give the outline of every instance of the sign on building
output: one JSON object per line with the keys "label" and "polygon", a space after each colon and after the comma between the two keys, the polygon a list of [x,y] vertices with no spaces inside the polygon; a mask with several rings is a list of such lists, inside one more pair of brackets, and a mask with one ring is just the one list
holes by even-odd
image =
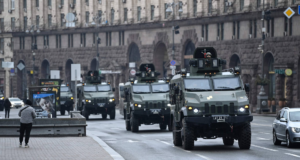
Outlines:
{"label": "sign on building", "polygon": [[81,81],[81,65],[79,64],[71,64],[71,81]]}
{"label": "sign on building", "polygon": [[50,73],[50,77],[51,75],[50,79],[60,79],[60,71],[58,70],[51,70]]}

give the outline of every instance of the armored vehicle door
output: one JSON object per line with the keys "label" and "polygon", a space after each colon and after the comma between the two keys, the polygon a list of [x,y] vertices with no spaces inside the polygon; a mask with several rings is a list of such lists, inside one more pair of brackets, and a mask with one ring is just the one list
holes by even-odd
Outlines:
{"label": "armored vehicle door", "polygon": [[176,121],[179,121],[180,119],[180,111],[183,105],[183,89],[181,80],[180,82],[176,82],[175,89],[174,87],[175,95],[175,115]]}

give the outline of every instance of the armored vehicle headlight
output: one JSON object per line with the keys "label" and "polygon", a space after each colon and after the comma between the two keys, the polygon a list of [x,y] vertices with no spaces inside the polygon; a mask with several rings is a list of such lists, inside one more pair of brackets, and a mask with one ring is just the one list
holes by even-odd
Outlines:
{"label": "armored vehicle headlight", "polygon": [[249,105],[245,105],[245,109],[249,109]]}
{"label": "armored vehicle headlight", "polygon": [[151,77],[155,77],[155,72],[151,72]]}
{"label": "armored vehicle headlight", "polygon": [[73,97],[72,97],[69,99],[73,100]]}
{"label": "armored vehicle headlight", "polygon": [[200,61],[199,59],[199,61],[198,65],[199,63],[198,68],[203,68],[204,66],[204,62],[202,58]]}
{"label": "armored vehicle headlight", "polygon": [[193,111],[194,113],[198,113],[199,111],[196,107]]}
{"label": "armored vehicle headlight", "polygon": [[243,107],[239,109],[240,112],[244,112],[245,110]]}
{"label": "armored vehicle headlight", "polygon": [[213,67],[218,67],[218,59],[213,59]]}
{"label": "armored vehicle headlight", "polygon": [[108,102],[112,102],[116,99],[113,98],[108,100],[110,101]]}
{"label": "armored vehicle headlight", "polygon": [[300,128],[292,127],[291,128],[294,133],[299,133],[300,132]]}
{"label": "armored vehicle headlight", "polygon": [[167,104],[168,107],[171,107],[171,104]]}
{"label": "armored vehicle headlight", "polygon": [[139,104],[134,104],[135,107],[139,106],[137,105]]}
{"label": "armored vehicle headlight", "polygon": [[85,101],[91,103],[91,100],[87,100]]}
{"label": "armored vehicle headlight", "polygon": [[140,103],[138,106],[140,109],[142,107]]}
{"label": "armored vehicle headlight", "polygon": [[192,110],[194,108],[190,106],[189,105],[188,110]]}

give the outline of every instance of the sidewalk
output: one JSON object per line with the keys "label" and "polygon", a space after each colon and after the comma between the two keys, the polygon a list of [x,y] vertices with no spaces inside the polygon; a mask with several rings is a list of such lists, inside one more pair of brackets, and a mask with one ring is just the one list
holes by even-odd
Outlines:
{"label": "sidewalk", "polygon": [[110,160],[114,159],[91,137],[47,137],[43,138],[31,137],[29,141],[29,148],[24,148],[24,141],[23,143],[23,147],[19,149],[19,139],[16,137],[13,138],[9,137],[0,137],[0,152],[1,154],[0,159],[7,160],[51,160],[64,160],[68,159],[73,160],[84,160],[82,159],[91,160]]}

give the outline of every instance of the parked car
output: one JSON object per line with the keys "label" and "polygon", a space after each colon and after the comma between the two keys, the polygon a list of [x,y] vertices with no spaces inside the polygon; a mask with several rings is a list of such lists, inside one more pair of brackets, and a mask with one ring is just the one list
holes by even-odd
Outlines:
{"label": "parked car", "polygon": [[13,107],[17,108],[17,109],[22,107],[23,105],[24,107],[24,102],[18,98],[16,97],[13,97],[9,98],[9,100],[10,101],[12,105],[11,104],[12,109]]}
{"label": "parked car", "polygon": [[292,147],[297,144],[300,144],[300,108],[290,108],[286,107],[279,111],[277,116],[273,123],[273,141],[274,145],[280,145],[282,141],[283,142],[286,142],[287,147]]}

